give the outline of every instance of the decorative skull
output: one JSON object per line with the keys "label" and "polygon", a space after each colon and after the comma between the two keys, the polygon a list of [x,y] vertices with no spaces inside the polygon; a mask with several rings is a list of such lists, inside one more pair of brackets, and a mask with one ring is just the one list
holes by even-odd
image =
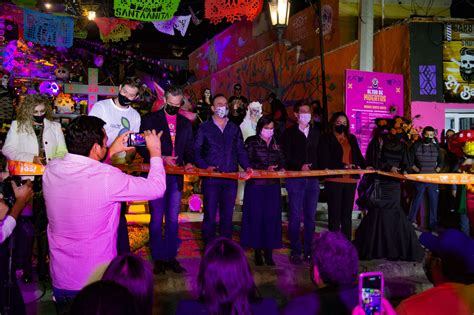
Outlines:
{"label": "decorative skull", "polygon": [[63,81],[68,81],[70,78],[70,70],[64,66],[59,66],[54,72],[56,79]]}
{"label": "decorative skull", "polygon": [[60,90],[60,87],[58,83],[53,81],[43,81],[39,86],[40,93],[43,94],[47,94],[51,96],[55,96],[59,94]]}
{"label": "decorative skull", "polygon": [[54,106],[57,113],[73,113],[75,110],[75,102],[72,98],[70,94],[68,94],[60,93],[56,98],[54,102]]}
{"label": "decorative skull", "polygon": [[474,49],[472,48],[463,47],[460,51],[460,69],[459,67],[460,74],[463,80],[470,83],[472,81],[474,81]]}

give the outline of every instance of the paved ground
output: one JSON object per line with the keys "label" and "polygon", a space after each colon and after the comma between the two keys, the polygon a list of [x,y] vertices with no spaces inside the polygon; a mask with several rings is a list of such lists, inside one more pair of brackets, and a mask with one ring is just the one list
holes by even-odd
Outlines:
{"label": "paved ground", "polygon": [[[276,267],[254,266],[251,252],[247,252],[257,285],[262,296],[276,298],[280,306],[285,305],[288,300],[311,291],[314,287],[309,278],[309,265],[296,266],[289,263],[286,251],[277,251],[274,256]],[[383,271],[385,276],[386,295],[395,306],[400,300],[415,293],[423,291],[431,286],[424,274],[421,264],[410,262],[398,262],[383,260],[375,260],[371,261],[361,261],[360,266],[360,271]],[[155,276],[154,314],[173,314],[179,300],[185,298],[194,298],[196,293],[196,281],[199,263],[199,258],[179,259],[188,271],[185,275],[177,275],[170,273],[164,276]],[[35,283],[28,285],[21,285],[25,300],[28,304],[28,314],[55,314],[54,306],[51,300],[50,284]],[[130,210],[137,213],[128,216],[129,223],[146,224],[149,220],[149,215],[140,213],[140,208]],[[323,208],[318,217],[316,232],[322,231],[328,228]],[[199,213],[185,213],[180,216],[180,221],[200,221],[203,215]],[[360,223],[355,212],[354,221],[354,229]],[[239,222],[240,217],[238,212],[234,219]]]}

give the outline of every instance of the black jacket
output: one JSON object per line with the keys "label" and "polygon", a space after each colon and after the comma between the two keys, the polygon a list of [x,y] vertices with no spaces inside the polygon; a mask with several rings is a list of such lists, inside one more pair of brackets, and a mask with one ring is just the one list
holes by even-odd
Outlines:
{"label": "black jacket", "polygon": [[[275,142],[274,136],[271,140],[268,146],[264,140],[259,136],[251,136],[246,139],[245,144],[246,149],[248,153],[250,163],[252,168],[258,170],[268,170],[269,166],[277,165],[277,170],[283,168],[284,168],[284,157],[282,147]],[[261,180],[249,180],[249,182],[260,185],[273,184],[271,183],[279,182],[279,179],[265,179]]]}
{"label": "black jacket", "polygon": [[209,120],[200,124],[195,140],[194,145],[195,159],[197,167],[205,169],[211,166],[217,167],[218,171],[223,172],[234,172],[238,171],[238,163],[244,169],[250,167],[247,153],[245,149],[242,133],[239,127],[230,121],[227,122],[223,132],[220,129],[214,122],[212,116]]}
{"label": "black jacket", "polygon": [[299,131],[299,125],[297,124],[285,130],[283,134],[283,148],[284,152],[286,169],[293,171],[300,171],[304,164],[312,164],[310,169],[314,170],[318,169],[318,148],[320,136],[320,132],[314,126],[310,125],[308,139],[300,129]]}
{"label": "black jacket", "polygon": [[[186,118],[180,114],[177,114],[175,148],[176,164],[181,166],[185,164],[194,162],[193,153],[193,134],[191,122]],[[159,111],[150,113],[142,117],[140,129],[140,133],[146,130],[156,130],[157,133],[163,131],[161,138],[161,148],[163,156],[171,156],[173,147],[169,128],[164,110],[163,109]],[[146,163],[149,162],[150,156],[146,147],[137,147],[137,151],[143,156]],[[178,189],[182,191],[183,185],[183,176],[178,176]]]}
{"label": "black jacket", "polygon": [[[336,137],[333,133],[327,133],[323,135],[322,134],[319,146],[319,169],[344,169],[344,164],[342,163],[343,151],[342,147]],[[350,134],[348,139],[351,147],[352,160],[352,164],[353,164],[361,168],[365,168],[366,164],[365,160],[362,154],[356,138],[354,135]]]}

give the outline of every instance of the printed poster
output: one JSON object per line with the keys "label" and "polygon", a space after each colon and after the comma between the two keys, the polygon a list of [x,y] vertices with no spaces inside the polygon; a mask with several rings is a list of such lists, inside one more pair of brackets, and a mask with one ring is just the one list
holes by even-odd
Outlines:
{"label": "printed poster", "polygon": [[375,125],[374,120],[377,118],[390,118],[396,115],[403,116],[403,76],[399,74],[395,74],[372,72],[368,72],[356,70],[345,70],[345,109],[350,121],[350,132],[357,137],[362,152],[364,156],[369,142],[370,142]]}

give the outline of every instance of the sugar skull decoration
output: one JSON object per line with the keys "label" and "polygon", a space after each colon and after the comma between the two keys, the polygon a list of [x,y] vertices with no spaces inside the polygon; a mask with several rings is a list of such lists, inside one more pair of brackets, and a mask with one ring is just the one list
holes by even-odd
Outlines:
{"label": "sugar skull decoration", "polygon": [[54,102],[54,105],[56,113],[73,113],[75,110],[75,102],[72,98],[70,94],[68,94],[60,93],[56,98]]}
{"label": "sugar skull decoration", "polygon": [[64,81],[69,81],[70,77],[70,71],[67,67],[63,66],[59,66],[59,67],[55,69],[54,73],[57,80]]}
{"label": "sugar skull decoration", "polygon": [[459,71],[461,76],[464,81],[469,82],[474,81],[474,49],[472,48],[463,47],[460,51],[460,60]]}
{"label": "sugar skull decoration", "polygon": [[46,94],[52,96],[56,96],[58,95],[60,91],[60,87],[58,83],[53,81],[43,81],[39,86],[39,90],[41,94]]}

